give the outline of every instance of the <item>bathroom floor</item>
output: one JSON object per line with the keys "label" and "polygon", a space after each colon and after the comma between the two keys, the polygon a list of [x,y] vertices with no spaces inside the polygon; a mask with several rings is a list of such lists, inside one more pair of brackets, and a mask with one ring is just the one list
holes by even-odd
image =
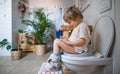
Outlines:
{"label": "bathroom floor", "polygon": [[[46,61],[49,56],[52,52],[52,51],[49,52],[44,55],[40,56],[39,56],[31,52],[27,52],[27,54],[25,51],[23,58],[19,60],[15,61],[12,61],[10,55],[9,57],[7,56],[0,56],[0,74],[38,74],[38,72],[40,68],[40,67],[42,64],[42,63]],[[64,71],[64,74],[74,74],[74,72],[68,71]]]}

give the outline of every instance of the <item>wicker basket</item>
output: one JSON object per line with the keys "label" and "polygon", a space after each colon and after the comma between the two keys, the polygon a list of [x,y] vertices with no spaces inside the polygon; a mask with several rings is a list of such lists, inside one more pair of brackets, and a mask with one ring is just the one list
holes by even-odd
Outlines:
{"label": "wicker basket", "polygon": [[35,45],[36,53],[38,55],[44,55],[46,51],[46,45]]}
{"label": "wicker basket", "polygon": [[12,49],[11,52],[11,56],[12,60],[18,60],[22,58],[22,50]]}

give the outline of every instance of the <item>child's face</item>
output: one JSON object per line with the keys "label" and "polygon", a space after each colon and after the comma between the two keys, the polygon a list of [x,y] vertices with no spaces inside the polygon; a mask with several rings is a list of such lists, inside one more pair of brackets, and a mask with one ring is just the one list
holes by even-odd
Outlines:
{"label": "child's face", "polygon": [[79,21],[77,20],[72,21],[74,20],[68,20],[68,24],[69,24],[74,27],[76,27],[79,23]]}

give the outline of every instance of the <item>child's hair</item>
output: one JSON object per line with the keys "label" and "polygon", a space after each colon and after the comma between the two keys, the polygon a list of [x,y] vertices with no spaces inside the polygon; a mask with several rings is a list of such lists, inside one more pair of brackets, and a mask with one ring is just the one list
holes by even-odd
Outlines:
{"label": "child's hair", "polygon": [[73,6],[69,8],[68,8],[63,17],[64,21],[67,22],[69,21],[67,20],[74,20],[72,21],[76,20],[77,17],[81,17],[79,18],[83,19],[83,16],[79,8],[78,8],[74,6]]}

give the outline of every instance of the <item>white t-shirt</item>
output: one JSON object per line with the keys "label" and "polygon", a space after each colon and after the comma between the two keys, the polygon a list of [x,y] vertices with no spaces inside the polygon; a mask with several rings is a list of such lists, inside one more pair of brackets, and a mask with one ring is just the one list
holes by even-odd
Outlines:
{"label": "white t-shirt", "polygon": [[75,46],[75,51],[78,53],[82,53],[83,51],[87,51],[88,50],[87,46],[90,40],[90,31],[87,24],[84,22],[80,23],[79,25],[76,25],[78,26],[74,28],[69,38],[69,41],[74,41],[80,39],[80,38],[84,38],[86,40],[86,44],[82,45],[84,46],[78,47]]}

